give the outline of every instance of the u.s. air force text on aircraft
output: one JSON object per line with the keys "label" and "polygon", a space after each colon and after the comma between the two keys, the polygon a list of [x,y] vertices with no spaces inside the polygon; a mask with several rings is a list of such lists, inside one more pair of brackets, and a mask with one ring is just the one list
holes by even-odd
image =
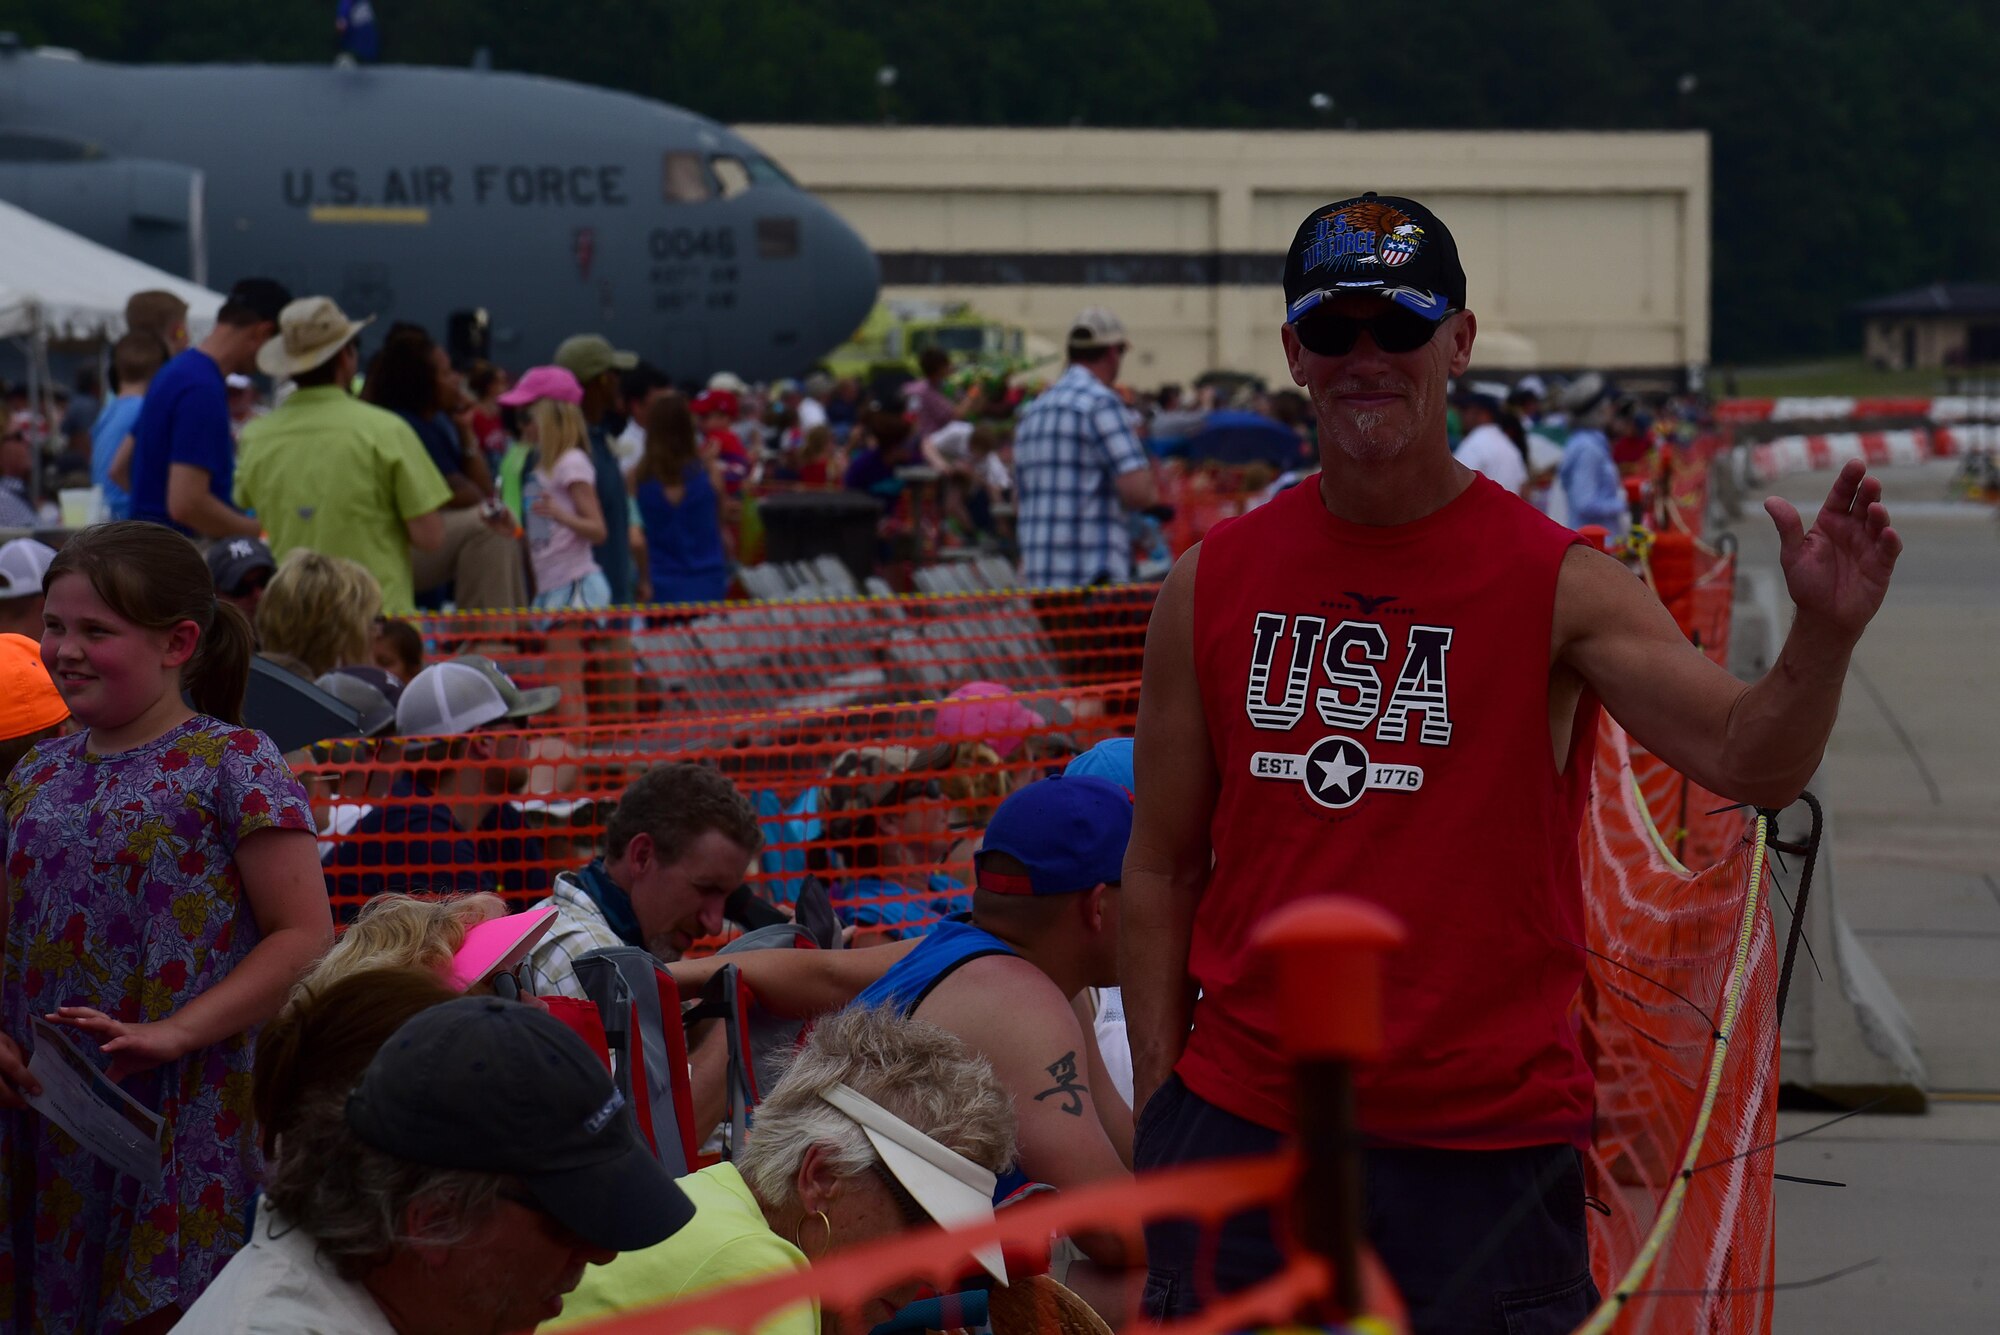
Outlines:
{"label": "u.s. air force text on aircraft", "polygon": [[[292,207],[372,205],[377,206],[451,206],[462,201],[478,206],[624,206],[630,203],[624,165],[475,164],[463,177],[444,164],[388,168],[375,177],[351,167],[283,169],[283,200]],[[469,193],[458,189],[469,179]]]}

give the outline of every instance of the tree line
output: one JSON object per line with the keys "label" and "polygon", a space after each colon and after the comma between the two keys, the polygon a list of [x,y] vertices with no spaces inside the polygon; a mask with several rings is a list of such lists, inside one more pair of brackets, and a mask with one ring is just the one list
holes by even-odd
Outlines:
{"label": "tree line", "polygon": [[[1703,129],[1711,135],[1713,158],[1713,351],[1721,363],[1851,352],[1857,345],[1851,303],[1932,280],[2000,280],[2000,179],[1990,132],[2000,110],[2000,9],[1943,0],[1818,0],[1810,6],[1775,0],[1542,0],[1518,7],[1448,0],[1412,5],[1333,0],[872,0],[375,0],[388,61],[464,65],[483,47],[496,67],[569,78],[668,100],[723,121],[961,124],[1403,129]],[[332,0],[0,0],[0,30],[115,61],[321,61],[334,53]]]}

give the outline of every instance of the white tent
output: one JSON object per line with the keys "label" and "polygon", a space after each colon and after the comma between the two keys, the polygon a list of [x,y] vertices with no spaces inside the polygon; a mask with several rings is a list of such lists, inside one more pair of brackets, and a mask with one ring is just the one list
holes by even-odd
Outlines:
{"label": "white tent", "polygon": [[83,238],[11,204],[0,202],[0,337],[24,338],[39,346],[58,341],[112,341],[124,332],[125,300],[138,291],[167,289],[189,303],[189,332],[198,339],[211,327],[224,298],[219,294]]}

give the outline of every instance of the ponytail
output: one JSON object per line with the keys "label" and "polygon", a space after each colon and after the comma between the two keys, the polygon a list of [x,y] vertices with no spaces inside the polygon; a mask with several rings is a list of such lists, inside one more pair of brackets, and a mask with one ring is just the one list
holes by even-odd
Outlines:
{"label": "ponytail", "polygon": [[242,726],[242,709],[248,683],[255,640],[249,621],[235,605],[217,598],[210,626],[200,637],[194,654],[183,673],[183,685],[196,711],[236,726]]}

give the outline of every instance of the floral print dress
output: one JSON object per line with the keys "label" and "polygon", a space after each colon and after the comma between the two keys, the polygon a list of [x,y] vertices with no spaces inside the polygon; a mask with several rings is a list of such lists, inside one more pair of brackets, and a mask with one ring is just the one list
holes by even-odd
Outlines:
{"label": "floral print dress", "polygon": [[[149,744],[107,757],[86,751],[87,732],[38,744],[17,764],[3,788],[8,912],[0,977],[0,1024],[26,1055],[31,1051],[30,1018],[66,1005],[91,1006],[125,1022],[160,1021],[231,972],[260,939],[233,856],[241,839],[262,829],[314,829],[307,798],[265,735],[199,715]],[[262,1168],[249,1098],[255,1033],[249,1031],[123,1081],[125,1090],[164,1117],[172,1151],[158,1189],[117,1172],[32,1110],[0,1113],[0,1333],[114,1331],[171,1303],[189,1306],[243,1242],[247,1211]],[[93,1038],[72,1030],[72,1041],[104,1067]]]}

